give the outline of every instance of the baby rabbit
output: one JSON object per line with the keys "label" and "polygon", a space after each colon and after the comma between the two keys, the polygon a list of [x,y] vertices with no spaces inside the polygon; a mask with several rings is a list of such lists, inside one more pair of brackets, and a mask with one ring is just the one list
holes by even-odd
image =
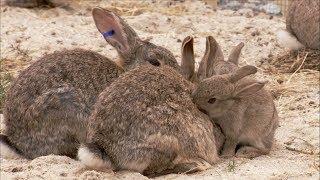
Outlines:
{"label": "baby rabbit", "polygon": [[[201,113],[192,101],[191,94],[194,89],[194,85],[189,81],[184,78],[173,68],[165,65],[164,66],[156,67],[149,65],[143,65],[123,74],[102,92],[99,96],[89,120],[87,139],[85,143],[83,143],[78,152],[78,156],[79,160],[89,167],[97,169],[128,170],[136,171],[147,175],[171,173],[193,172],[209,168],[213,163],[217,162],[218,158],[216,143],[221,146],[223,142],[216,142],[215,137],[220,141],[224,138],[220,130],[215,129],[214,125],[205,114]],[[182,72],[192,71],[185,61],[194,60],[187,55],[182,55]],[[189,36],[183,42],[183,48],[190,48],[185,45],[194,40]]]}
{"label": "baby rabbit", "polygon": [[286,19],[286,31],[282,31],[278,33],[278,36],[281,44],[293,50],[297,50],[301,48],[305,47],[313,49],[320,49],[320,25],[319,27],[320,21],[320,0],[303,0],[305,1],[297,0],[291,1],[287,12]]}
{"label": "baby rabbit", "polygon": [[[226,137],[226,141],[223,147],[222,156],[233,156],[237,150],[236,156],[252,158],[260,155],[269,153],[272,145],[275,131],[278,125],[278,117],[273,100],[272,95],[262,87],[266,84],[245,76],[256,73],[257,69],[253,66],[246,66],[238,68],[239,55],[244,44],[240,43],[233,49],[227,61],[224,61],[223,55],[220,46],[212,36],[208,36],[206,40],[206,48],[205,55],[201,62],[197,75],[198,82],[196,89],[193,93],[193,101],[197,104],[199,108],[206,112],[212,120],[220,126],[223,132]],[[190,60],[184,62],[190,62],[194,61],[193,48],[193,43],[191,41],[185,44],[190,48],[183,48],[184,53]],[[183,70],[186,77],[193,76],[192,71],[193,67],[184,63],[184,67],[189,67],[189,70]],[[207,63],[207,67],[202,65]],[[202,78],[205,73],[206,78]]]}
{"label": "baby rabbit", "polygon": [[86,118],[90,115],[99,93],[101,92],[122,73],[139,65],[146,64],[151,64],[155,66],[161,66],[165,64],[173,67],[174,69],[179,70],[179,67],[172,53],[161,47],[140,39],[132,28],[120,17],[110,11],[99,8],[93,8],[93,18],[98,29],[104,36],[107,42],[114,46],[123,60],[119,63],[121,67],[109,59],[95,52],[81,49],[59,51],[44,56],[24,70],[12,84],[7,93],[4,110],[4,118],[6,127],[5,134],[0,136],[1,155],[12,154],[12,151],[25,157],[31,159],[41,156],[51,154],[64,155],[72,157],[76,157],[79,141],[85,137]]}
{"label": "baby rabbit", "polygon": [[[229,62],[223,63],[222,62],[218,61],[219,60],[213,61],[218,56],[214,56],[220,53],[214,53],[214,48],[212,44],[213,37],[207,37],[206,42],[206,48],[205,53],[201,61],[199,66],[198,71],[195,71],[195,62],[193,46],[194,39],[190,36],[188,36],[183,40],[181,50],[182,50],[181,57],[182,57],[181,64],[182,73],[185,78],[186,79],[192,82],[197,83],[201,80],[205,78],[210,77],[213,75],[214,71],[214,65],[222,65],[234,67],[232,63],[227,63]],[[212,121],[214,130],[214,135],[216,143],[217,151],[221,152],[225,139],[225,137],[222,132],[220,127]],[[220,55],[222,55],[222,51],[219,49],[221,51]],[[224,62],[223,59],[223,55],[222,57],[222,61]],[[217,62],[213,64],[213,62]]]}
{"label": "baby rabbit", "polygon": [[243,157],[252,158],[260,155],[269,153],[273,143],[274,134],[278,124],[278,115],[271,94],[263,88],[265,82],[260,82],[246,76],[256,73],[257,69],[253,66],[245,66],[240,68],[233,73],[213,76],[203,80],[199,83],[196,89],[193,93],[193,101],[202,109],[218,124],[219,124],[226,138],[226,139],[222,152],[222,156],[229,157],[235,155],[238,157]]}

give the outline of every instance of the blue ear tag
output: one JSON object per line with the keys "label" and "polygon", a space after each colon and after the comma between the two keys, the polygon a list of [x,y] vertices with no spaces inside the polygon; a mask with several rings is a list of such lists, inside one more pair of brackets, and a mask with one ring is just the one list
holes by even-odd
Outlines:
{"label": "blue ear tag", "polygon": [[110,30],[110,31],[103,32],[102,34],[104,38],[107,38],[114,35],[115,33],[115,31],[114,30]]}

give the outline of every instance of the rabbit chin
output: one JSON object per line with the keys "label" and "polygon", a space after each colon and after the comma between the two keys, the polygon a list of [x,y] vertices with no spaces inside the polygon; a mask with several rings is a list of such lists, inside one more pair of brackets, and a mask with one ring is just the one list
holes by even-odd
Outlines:
{"label": "rabbit chin", "polygon": [[87,147],[83,146],[81,146],[78,151],[78,159],[85,165],[91,168],[99,170],[105,169],[109,169],[112,170],[112,165],[110,163],[106,162],[88,149]]}

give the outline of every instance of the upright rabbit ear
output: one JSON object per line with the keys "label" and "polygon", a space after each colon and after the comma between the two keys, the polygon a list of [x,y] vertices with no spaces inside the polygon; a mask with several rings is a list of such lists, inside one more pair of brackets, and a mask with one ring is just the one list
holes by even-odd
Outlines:
{"label": "upright rabbit ear", "polygon": [[99,31],[104,37],[108,43],[116,48],[118,52],[125,54],[125,53],[129,53],[130,49],[135,46],[137,41],[139,38],[136,33],[122,18],[118,16],[114,13],[110,11],[97,7],[98,8],[93,8],[92,12],[93,18],[97,28]]}
{"label": "upright rabbit ear", "polygon": [[257,68],[255,66],[247,65],[248,66],[244,66],[240,68],[236,71],[230,76],[230,82],[234,83],[235,82],[236,82],[241,79],[249,75],[254,74],[257,72]]}
{"label": "upright rabbit ear", "polygon": [[206,39],[206,47],[205,54],[200,63],[198,71],[198,77],[200,80],[206,78],[210,77],[215,74],[214,69],[214,63],[219,61],[223,61],[224,59],[222,51],[219,45],[215,39],[211,36],[208,36]]}
{"label": "upright rabbit ear", "polygon": [[192,80],[192,79],[194,76],[195,63],[193,45],[194,40],[192,36],[188,36],[183,40],[181,50],[182,48],[182,55],[181,66],[184,77],[188,80]]}
{"label": "upright rabbit ear", "polygon": [[232,50],[228,58],[228,61],[236,65],[240,64],[239,63],[239,59],[241,51],[244,46],[244,43],[243,42],[239,43],[236,47],[235,46]]}
{"label": "upright rabbit ear", "polygon": [[238,92],[236,89],[235,96],[238,97],[246,97],[253,94],[254,93],[258,91],[264,87],[264,85],[268,82],[266,81],[264,82],[255,82],[248,85],[243,88],[238,90]]}

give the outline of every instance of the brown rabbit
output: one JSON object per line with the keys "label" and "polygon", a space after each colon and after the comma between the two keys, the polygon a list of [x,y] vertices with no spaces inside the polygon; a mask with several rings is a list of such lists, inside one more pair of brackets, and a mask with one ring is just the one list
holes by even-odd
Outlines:
{"label": "brown rabbit", "polygon": [[105,168],[115,170],[130,170],[139,172],[148,175],[168,173],[191,172],[207,169],[218,160],[217,150],[213,133],[213,125],[207,115],[200,112],[192,101],[191,97],[191,93],[193,89],[193,84],[185,79],[175,70],[168,66],[155,67],[150,65],[143,65],[122,75],[101,93],[89,120],[87,140],[80,148],[78,154],[78,158],[87,166],[98,169]]}
{"label": "brown rabbit", "polygon": [[[201,61],[199,66],[198,71],[195,71],[195,58],[194,54],[193,45],[194,39],[190,35],[183,40],[181,49],[182,53],[181,68],[183,76],[188,80],[197,84],[202,79],[210,77],[217,72],[223,72],[223,70],[215,69],[213,68],[217,67],[222,67],[227,70],[232,69],[232,70],[238,67],[232,63],[236,62],[224,62],[222,52],[220,48],[216,49],[220,51],[218,54],[215,50],[218,45],[213,47],[215,41],[211,35],[206,38],[206,48],[205,53]],[[214,134],[216,142],[216,146],[219,153],[223,146],[225,139],[220,127],[216,123],[212,121],[214,128]],[[239,45],[234,49],[232,54],[236,54],[236,50],[240,54],[241,47],[239,51]]]}
{"label": "brown rabbit", "polygon": [[[131,69],[138,65],[147,64],[151,64],[155,66],[169,65],[179,71],[179,67],[172,53],[161,47],[141,40],[130,26],[126,24],[124,20],[112,12],[96,7],[93,11],[93,17],[99,31],[103,33],[106,41],[115,47],[123,61],[120,67],[109,59],[94,52],[80,49],[59,51],[44,56],[24,70],[12,84],[7,93],[4,110],[4,117],[6,128],[5,132],[6,136],[0,136],[0,149],[11,150],[28,158],[32,159],[36,157],[50,154],[65,155],[72,157],[76,157],[77,149],[81,138],[85,137],[85,133],[86,119],[90,114],[99,93],[101,92],[125,70]],[[7,151],[2,151],[1,154],[11,154]]]}
{"label": "brown rabbit", "polygon": [[[93,112],[90,118],[89,131],[87,142],[79,149],[78,156],[81,161],[88,166],[93,168],[100,169],[107,168],[115,170],[127,169],[141,172],[147,175],[154,174],[162,174],[172,172],[192,172],[205,169],[217,160],[217,150],[221,148],[224,142],[224,137],[220,128],[210,122],[208,116],[200,112],[191,101],[190,93],[194,90],[194,86],[189,80],[193,79],[190,75],[184,79],[170,67],[165,67],[153,68],[149,66],[141,66],[124,74],[101,94]],[[183,74],[194,73],[193,38],[187,36],[182,43],[182,70]]]}
{"label": "brown rabbit", "polygon": [[320,0],[292,0],[289,5],[286,17],[286,28],[287,32],[282,31],[277,34],[280,40],[280,43],[289,48],[295,50],[299,49],[305,46],[305,47],[313,49],[320,49],[320,25],[319,27],[320,21]]}
{"label": "brown rabbit", "polygon": [[193,93],[193,99],[196,104],[207,113],[212,120],[219,124],[226,138],[226,140],[222,152],[222,156],[229,157],[235,155],[239,157],[245,157],[252,158],[260,155],[269,153],[273,143],[274,135],[276,129],[278,125],[278,115],[273,100],[272,95],[262,87],[266,84],[245,76],[256,73],[257,69],[253,66],[245,66],[240,68],[233,73],[213,76],[203,80],[198,84],[197,88]]}
{"label": "brown rabbit", "polygon": [[[181,64],[184,77],[189,80],[196,83],[204,79],[215,75],[231,73],[238,69],[239,57],[242,49],[244,45],[242,42],[232,49],[227,61],[225,61],[222,51],[219,45],[215,39],[211,36],[207,36],[206,41],[206,47],[204,56],[200,62],[199,67],[197,73],[195,70],[195,63],[193,47],[193,38],[189,37],[185,38],[182,44],[182,60]],[[216,146],[219,152],[221,152],[225,140],[225,136],[223,134],[219,125],[212,121],[214,125],[214,131],[216,142]]]}
{"label": "brown rabbit", "polygon": [[226,138],[222,153],[223,156],[231,156],[235,154],[236,148],[240,148],[237,152],[237,156],[246,157],[254,157],[259,155],[268,153],[272,145],[274,133],[278,125],[278,118],[273,99],[271,94],[263,88],[264,84],[253,79],[245,76],[256,73],[256,68],[253,66],[246,66],[239,69],[238,65],[240,53],[244,45],[243,43],[238,44],[232,51],[227,61],[225,61],[220,47],[216,40],[212,36],[208,36],[206,40],[206,48],[205,55],[201,61],[198,73],[193,73],[194,69],[192,65],[194,61],[193,48],[193,41],[186,42],[182,52],[189,60],[181,66],[188,68],[182,69],[185,77],[192,77],[199,82],[193,94],[193,100],[201,110],[207,113],[212,120],[220,126]]}

